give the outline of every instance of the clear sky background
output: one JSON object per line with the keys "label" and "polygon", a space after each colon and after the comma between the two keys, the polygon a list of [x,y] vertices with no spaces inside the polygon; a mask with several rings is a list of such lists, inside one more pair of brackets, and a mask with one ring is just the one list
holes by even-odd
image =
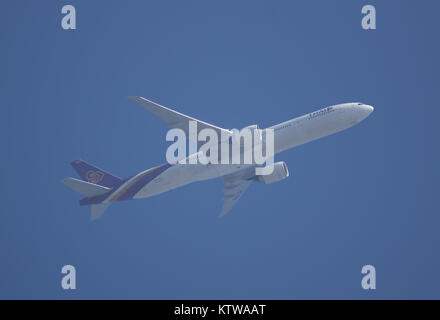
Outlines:
{"label": "clear sky background", "polygon": [[[0,298],[43,298],[248,299],[349,298],[359,299],[408,298],[440,298],[439,215],[439,42],[438,1],[378,1],[368,0],[324,1],[10,1],[0,2],[0,135],[1,149]],[[275,160],[286,161],[292,176],[272,186],[254,183],[226,218],[216,218],[221,210],[222,184],[220,179],[192,184],[155,197],[113,204],[100,221],[89,222],[89,208],[77,205],[81,196],[59,183],[65,176],[77,177],[69,162],[81,158],[123,178],[165,162],[167,125],[126,97],[137,94],[192,116],[226,128],[239,128],[256,123],[264,128],[332,104],[359,101],[375,106],[374,114],[351,129],[280,154]],[[366,31],[361,28],[361,7],[367,3],[377,6],[377,31]],[[61,287],[61,267],[69,263],[77,268],[77,291],[64,291]],[[61,6],[72,3],[77,9],[77,31],[61,29]],[[361,286],[361,268],[370,263],[377,269],[377,290],[365,292]]]}

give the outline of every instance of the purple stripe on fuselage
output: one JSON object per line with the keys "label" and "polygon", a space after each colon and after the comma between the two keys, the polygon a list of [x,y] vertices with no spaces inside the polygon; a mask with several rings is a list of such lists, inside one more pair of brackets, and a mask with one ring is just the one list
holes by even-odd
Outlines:
{"label": "purple stripe on fuselage", "polygon": [[133,177],[130,177],[123,180],[112,188],[113,189],[104,194],[97,196],[92,197],[88,197],[84,198],[79,201],[80,205],[88,205],[97,204],[101,203],[106,199],[120,187],[130,179]]}
{"label": "purple stripe on fuselage", "polygon": [[127,200],[132,199],[134,195],[142,189],[146,185],[172,165],[168,163],[166,163],[153,169],[149,172],[141,176],[137,180],[137,178],[124,190],[111,201],[116,201]]}
{"label": "purple stripe on fuselage", "polygon": [[[132,177],[125,179],[120,183],[113,188],[107,193],[98,196],[86,198],[80,200],[80,205],[87,205],[96,204],[100,203],[110,197],[111,198],[110,202],[116,201],[129,200],[147,184],[167,169],[173,165],[166,163],[150,170],[147,172],[142,173],[137,177]],[[132,178],[135,178],[131,181],[121,190],[119,190],[120,187]]]}

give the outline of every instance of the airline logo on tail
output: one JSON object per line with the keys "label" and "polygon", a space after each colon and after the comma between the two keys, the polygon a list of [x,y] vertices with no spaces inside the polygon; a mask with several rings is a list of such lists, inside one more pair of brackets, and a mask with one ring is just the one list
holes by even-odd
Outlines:
{"label": "airline logo on tail", "polygon": [[90,170],[86,172],[86,181],[96,184],[102,180],[104,176],[104,173],[100,171],[96,171]]}
{"label": "airline logo on tail", "polygon": [[83,180],[87,182],[100,185],[108,188],[112,188],[116,186],[122,184],[123,180],[103,170],[81,160],[76,160],[71,163],[72,166],[81,178]]}

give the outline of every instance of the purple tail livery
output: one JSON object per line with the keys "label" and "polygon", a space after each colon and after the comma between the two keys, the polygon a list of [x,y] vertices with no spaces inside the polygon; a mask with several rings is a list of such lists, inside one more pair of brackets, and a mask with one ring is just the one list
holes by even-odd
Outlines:
{"label": "purple tail livery", "polygon": [[85,162],[81,160],[74,160],[71,164],[82,180],[95,184],[106,187],[111,188],[121,183],[123,180],[103,170]]}

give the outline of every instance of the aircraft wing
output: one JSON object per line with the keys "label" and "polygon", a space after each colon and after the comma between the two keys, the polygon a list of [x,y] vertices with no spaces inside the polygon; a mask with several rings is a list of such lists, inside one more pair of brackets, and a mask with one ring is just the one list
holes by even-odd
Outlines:
{"label": "aircraft wing", "polygon": [[242,173],[234,173],[234,174],[223,176],[224,185],[224,189],[223,206],[220,216],[221,217],[228,213],[244,193],[250,184],[254,180],[250,179],[246,179],[246,175]]}
{"label": "aircraft wing", "polygon": [[177,128],[182,129],[185,133],[188,138],[189,136],[189,121],[196,121],[198,131],[203,129],[208,128],[215,130],[220,138],[222,132],[228,135],[228,136],[233,134],[230,130],[224,129],[200,120],[196,119],[173,110],[160,105],[156,103],[146,99],[142,97],[129,97],[130,99],[139,103],[146,109],[154,114],[163,120],[172,128]]}

